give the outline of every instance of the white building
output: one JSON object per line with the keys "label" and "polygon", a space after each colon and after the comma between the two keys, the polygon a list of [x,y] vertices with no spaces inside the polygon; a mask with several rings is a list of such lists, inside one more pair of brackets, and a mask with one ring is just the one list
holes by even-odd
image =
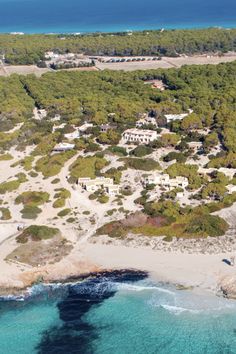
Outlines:
{"label": "white building", "polygon": [[188,180],[186,177],[178,176],[175,178],[171,179],[169,175],[168,174],[156,173],[155,173],[146,177],[145,177],[144,181],[143,181],[145,185],[152,184],[153,184],[169,189],[176,188],[180,187],[179,188],[185,189],[188,185]]}
{"label": "white building", "polygon": [[94,179],[88,178],[90,177],[86,177],[84,178],[79,178],[78,180],[78,184],[82,186],[87,192],[92,193],[96,192],[97,190],[102,189],[107,193],[112,196],[113,195],[117,195],[119,192],[119,185],[115,185],[112,178],[100,177],[98,177]]}
{"label": "white building", "polygon": [[125,142],[129,142],[146,144],[150,143],[152,141],[156,140],[158,137],[158,135],[156,131],[148,130],[144,130],[133,128],[135,129],[129,129],[124,132],[122,137]]}
{"label": "white building", "polygon": [[62,129],[66,126],[66,123],[63,123],[59,125],[54,125],[52,129],[52,133],[56,132],[57,130]]}
{"label": "white building", "polygon": [[221,167],[217,170],[220,172],[225,174],[225,176],[231,179],[233,179],[234,175],[236,175],[236,169],[234,169]]}
{"label": "white building", "polygon": [[61,117],[59,114],[56,114],[55,117],[51,118],[50,120],[51,122],[60,121]]}
{"label": "white building", "polygon": [[231,194],[236,192],[236,185],[229,185],[226,187],[230,195]]}
{"label": "white building", "polygon": [[146,117],[139,119],[136,123],[136,128],[140,128],[146,125],[152,125],[156,127],[157,125],[156,119],[154,117],[150,117],[146,116]]}
{"label": "white building", "polygon": [[167,114],[163,116],[167,119],[167,123],[169,123],[176,120],[181,120],[190,114],[188,113],[185,113],[181,114]]}
{"label": "white building", "polygon": [[46,118],[47,114],[47,111],[44,109],[39,109],[35,107],[33,111],[33,118],[37,120],[41,120],[45,118]]}
{"label": "white building", "polygon": [[77,129],[71,133],[65,134],[64,135],[65,138],[69,140],[72,140],[80,138],[80,133]]}
{"label": "white building", "polygon": [[60,143],[56,145],[53,149],[54,152],[63,152],[68,151],[74,149],[75,145],[75,144],[64,143]]}
{"label": "white building", "polygon": [[48,59],[55,59],[59,57],[59,54],[53,52],[53,51],[49,51],[45,53],[45,58]]}
{"label": "white building", "polygon": [[92,128],[94,126],[92,125],[94,124],[90,123],[85,122],[82,126],[79,127],[79,131],[82,133],[87,132],[85,131],[89,128]]}
{"label": "white building", "polygon": [[236,169],[227,168],[221,167],[217,169],[213,168],[207,168],[199,167],[198,172],[201,175],[208,175],[214,172],[218,172],[222,173],[227,177],[230,179],[233,179],[234,175],[236,175]]}

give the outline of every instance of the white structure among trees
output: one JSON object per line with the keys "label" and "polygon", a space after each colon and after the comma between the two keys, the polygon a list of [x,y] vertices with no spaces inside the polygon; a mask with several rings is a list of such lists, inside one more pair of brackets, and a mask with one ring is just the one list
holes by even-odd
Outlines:
{"label": "white structure among trees", "polygon": [[157,173],[155,173],[146,177],[145,176],[144,183],[145,185],[154,184],[163,187],[168,188],[166,189],[179,188],[177,187],[184,189],[189,185],[188,180],[186,177],[178,176],[175,178],[171,179],[169,175],[167,174]]}
{"label": "white structure among trees", "polygon": [[119,185],[115,185],[112,178],[98,177],[94,179],[91,179],[90,177],[87,177],[83,178],[79,178],[78,180],[78,184],[82,186],[87,192],[93,193],[99,190],[100,189],[102,189],[110,195],[115,195],[119,193]]}
{"label": "white structure among trees", "polygon": [[145,130],[139,129],[133,128],[135,129],[130,129],[126,130],[123,134],[123,139],[125,142],[129,142],[146,144],[150,143],[152,141],[156,140],[158,137],[158,135],[156,131],[150,130]]}

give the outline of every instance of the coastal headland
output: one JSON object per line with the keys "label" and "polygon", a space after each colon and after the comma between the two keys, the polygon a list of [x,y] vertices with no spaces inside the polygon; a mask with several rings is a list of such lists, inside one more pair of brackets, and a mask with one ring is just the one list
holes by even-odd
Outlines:
{"label": "coastal headland", "polygon": [[[0,35],[4,51],[1,55],[0,100],[0,263],[0,285],[2,292],[25,288],[41,282],[59,282],[97,272],[128,268],[148,272],[158,280],[175,284],[180,287],[193,287],[233,297],[236,292],[235,263],[236,249],[236,172],[235,85],[236,56],[233,41],[236,31],[211,29],[208,34],[211,42],[205,40],[206,31],[161,32],[78,37]],[[110,44],[114,39],[115,46],[111,51]],[[55,50],[47,51],[55,45],[60,46]],[[79,51],[87,43],[85,53]],[[42,44],[40,48],[35,45],[35,40]],[[192,37],[197,40],[192,48]],[[138,39],[143,47],[137,46]]]}

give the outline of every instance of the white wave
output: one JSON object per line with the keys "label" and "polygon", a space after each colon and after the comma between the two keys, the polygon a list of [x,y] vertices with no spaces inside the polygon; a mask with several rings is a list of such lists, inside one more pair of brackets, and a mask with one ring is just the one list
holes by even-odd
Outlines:
{"label": "white wave", "polygon": [[[116,285],[119,291],[120,290],[126,290],[135,291],[140,292],[138,291],[154,290],[160,292],[166,293],[167,294],[174,295],[176,294],[172,291],[165,288],[160,287],[156,286],[151,286],[137,285],[126,283],[119,283],[117,284]],[[115,283],[114,284],[115,286]]]}
{"label": "white wave", "polygon": [[188,312],[196,314],[198,314],[204,310],[200,310],[185,308],[181,307],[172,305],[161,305],[159,306],[167,310],[172,313],[177,314],[183,313],[184,312]]}

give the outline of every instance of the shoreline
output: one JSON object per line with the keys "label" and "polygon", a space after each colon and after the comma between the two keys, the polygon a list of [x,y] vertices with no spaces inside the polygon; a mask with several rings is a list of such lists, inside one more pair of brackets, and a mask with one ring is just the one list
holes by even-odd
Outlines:
{"label": "shoreline", "polygon": [[[62,284],[79,282],[94,277],[99,277],[107,273],[128,271],[143,272],[149,277],[155,281],[173,285],[178,290],[191,290],[199,292],[210,293],[215,296],[222,296],[235,299],[236,295],[235,276],[235,267],[231,267],[222,262],[222,258],[226,257],[224,253],[216,254],[192,254],[177,252],[168,252],[142,247],[137,248],[123,245],[111,245],[86,242],[80,248],[74,249],[70,255],[54,266],[50,270],[50,265],[41,268],[33,268],[22,273],[18,273],[18,283],[16,287],[14,279],[10,277],[8,283],[2,283],[0,289],[0,297],[15,296],[19,296],[29,291],[34,285],[43,284],[47,285],[54,284]],[[63,266],[66,271],[62,273],[60,270]],[[75,262],[76,257],[80,257],[79,261]]]}
{"label": "shoreline", "polygon": [[15,35],[54,35],[91,35],[100,33],[109,34],[130,32],[157,31],[164,29],[169,31],[174,30],[197,30],[214,28],[231,29],[235,29],[236,25],[234,21],[220,23],[216,22],[208,23],[198,23],[192,24],[192,22],[188,24],[178,24],[174,23],[170,24],[161,23],[158,25],[151,25],[145,24],[137,26],[138,25],[124,24],[118,24],[114,27],[109,27],[99,28],[99,24],[97,27],[83,28],[79,28],[63,29],[60,25],[60,28],[40,29],[9,28],[3,29],[0,28],[0,34]]}

